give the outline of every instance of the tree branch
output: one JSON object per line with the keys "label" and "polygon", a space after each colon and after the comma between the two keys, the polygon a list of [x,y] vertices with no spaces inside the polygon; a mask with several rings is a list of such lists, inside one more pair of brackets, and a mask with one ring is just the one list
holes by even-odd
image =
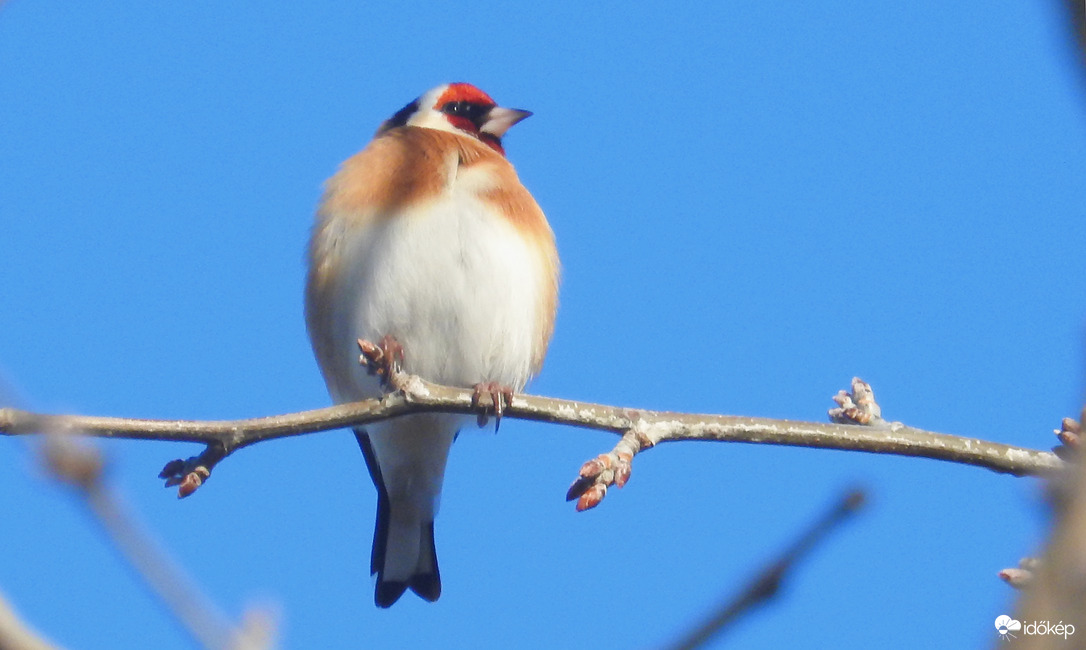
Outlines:
{"label": "tree branch", "polygon": [[820,542],[833,530],[858,511],[865,504],[866,496],[862,490],[854,489],[843,495],[831,509],[809,527],[776,559],[764,568],[734,597],[726,602],[714,613],[673,645],[674,650],[692,650],[703,647],[719,635],[722,630],[741,616],[762,605],[766,604],[779,594],[783,582],[790,577],[797,563],[812,552],[816,544]]}
{"label": "tree branch", "polygon": [[[1038,621],[1070,631],[1064,636],[1026,635],[1016,643],[1016,647],[1031,648],[1081,647],[1079,641],[1069,644],[1067,636],[1074,634],[1076,626],[1080,635],[1086,619],[1086,510],[1086,455],[1079,453],[1071,463],[1071,471],[1062,474],[1047,486],[1055,520],[1042,559],[1027,562],[1028,584],[1016,606],[1015,619],[1020,625]],[[1074,427],[1076,435],[1086,429],[1086,407],[1080,413],[1079,427]],[[1008,631],[1007,636],[1016,636]]]}
{"label": "tree branch", "polygon": [[[632,430],[645,446],[692,440],[783,445],[921,457],[981,467],[1018,476],[1051,474],[1065,464],[1053,453],[912,428],[899,423],[864,426],[723,415],[707,415],[633,409],[529,395],[515,395],[503,417],[576,426],[623,435]],[[479,408],[472,406],[472,390],[430,384],[417,376],[395,373],[389,382],[394,390],[382,398],[263,418],[220,421],[159,420],[39,414],[11,408],[0,409],[0,434],[20,435],[44,432],[70,432],[97,437],[192,442],[217,446],[222,458],[245,446],[268,440],[366,424],[412,413],[441,412],[476,415]]]}
{"label": "tree branch", "polygon": [[[274,646],[275,628],[271,614],[257,610],[249,610],[240,625],[235,625],[216,609],[202,592],[137,523],[135,519],[106,485],[103,459],[93,447],[75,444],[72,438],[61,435],[48,435],[42,447],[44,466],[54,478],[75,488],[76,493],[126,561],[133,567],[149,589],[176,618],[183,628],[201,647],[228,650],[266,650]],[[0,639],[0,648],[7,648],[4,639]]]}
{"label": "tree branch", "polygon": [[7,650],[57,650],[57,646],[46,640],[38,633],[23,622],[15,611],[7,602],[1,593],[0,596],[0,648]]}

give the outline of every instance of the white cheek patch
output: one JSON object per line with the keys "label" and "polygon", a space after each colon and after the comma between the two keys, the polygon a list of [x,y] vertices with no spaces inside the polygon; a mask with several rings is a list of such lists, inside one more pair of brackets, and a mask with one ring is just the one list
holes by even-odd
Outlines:
{"label": "white cheek patch", "polygon": [[463,134],[464,131],[455,127],[444,114],[432,109],[422,109],[417,112],[408,120],[407,125],[444,131],[454,133]]}

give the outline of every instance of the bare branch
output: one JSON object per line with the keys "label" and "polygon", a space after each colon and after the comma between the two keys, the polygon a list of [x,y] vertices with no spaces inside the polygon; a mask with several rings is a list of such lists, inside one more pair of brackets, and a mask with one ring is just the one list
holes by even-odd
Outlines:
{"label": "bare branch", "polygon": [[[719,415],[705,415],[634,409],[528,395],[516,395],[505,411],[504,417],[574,426],[620,434],[632,430],[649,445],[690,440],[771,444],[921,457],[976,466],[1019,476],[1051,474],[1065,463],[1049,452],[921,430],[896,423],[880,427]],[[159,420],[39,414],[11,408],[0,409],[0,434],[23,435],[47,431],[70,432],[99,437],[190,442],[221,445],[224,457],[242,447],[268,440],[366,424],[411,413],[434,412],[478,414],[472,403],[473,390],[434,385],[412,375],[397,373],[391,382],[394,390],[383,398],[270,417],[224,421]]]}
{"label": "bare branch", "polygon": [[715,613],[702,623],[687,636],[673,646],[678,650],[689,650],[702,647],[716,636],[724,627],[752,609],[769,601],[778,594],[782,583],[797,562],[810,552],[825,536],[863,506],[866,498],[863,491],[851,490],[840,498],[831,509],[809,528],[777,559],[765,568],[735,597],[727,602]]}
{"label": "bare branch", "polygon": [[[1040,561],[1023,565],[1031,574],[1028,586],[1017,604],[1015,618],[1021,622],[1045,621],[1055,625],[1068,625],[1081,627],[1086,619],[1086,521],[1086,455],[1078,454],[1071,464],[1072,470],[1061,474],[1049,487],[1055,514],[1054,526]],[[1042,635],[1027,635],[1017,643],[1022,647],[1037,648],[1069,647],[1065,637]],[[1078,434],[1086,428],[1086,407],[1080,413],[1079,426],[1073,427]]]}
{"label": "bare branch", "polygon": [[96,521],[150,589],[202,647],[235,650],[264,650],[274,646],[274,630],[270,615],[259,612],[250,612],[240,627],[235,627],[218,611],[204,595],[139,526],[120,501],[105,485],[102,459],[93,448],[77,444],[71,435],[49,435],[43,448],[45,466],[55,478],[74,487]]}
{"label": "bare branch", "polygon": [[[622,434],[633,429],[650,444],[691,440],[771,444],[913,456],[966,464],[1021,476],[1048,474],[1062,467],[1064,463],[1048,452],[915,429],[897,423],[884,427],[861,426],[720,415],[706,415],[632,409],[529,395],[516,395],[505,411],[504,417],[576,426]],[[40,414],[9,408],[0,409],[0,434],[21,435],[47,431],[70,432],[99,437],[221,444],[225,455],[250,444],[278,438],[366,424],[411,413],[438,412],[476,414],[471,390],[431,384],[416,376],[399,373],[392,379],[396,390],[383,398],[270,417],[223,421],[159,420]]]}
{"label": "bare branch", "polygon": [[1068,24],[1073,35],[1075,42],[1079,49],[1080,61],[1086,67],[1086,2],[1083,0],[1064,0],[1067,10]]}
{"label": "bare branch", "polygon": [[19,617],[13,608],[9,605],[4,597],[0,593],[0,648],[7,650],[56,650],[56,646],[46,640],[38,633],[27,626]]}

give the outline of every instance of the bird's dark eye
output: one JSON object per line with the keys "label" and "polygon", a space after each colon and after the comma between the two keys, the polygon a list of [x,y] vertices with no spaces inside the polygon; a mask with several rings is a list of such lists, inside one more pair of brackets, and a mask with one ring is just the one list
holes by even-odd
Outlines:
{"label": "bird's dark eye", "polygon": [[466,116],[470,107],[468,102],[464,101],[447,102],[442,108],[442,111],[451,115],[455,115]]}
{"label": "bird's dark eye", "polygon": [[484,118],[490,107],[485,105],[465,100],[447,102],[441,107],[441,111],[446,114],[465,118],[473,123],[477,123]]}

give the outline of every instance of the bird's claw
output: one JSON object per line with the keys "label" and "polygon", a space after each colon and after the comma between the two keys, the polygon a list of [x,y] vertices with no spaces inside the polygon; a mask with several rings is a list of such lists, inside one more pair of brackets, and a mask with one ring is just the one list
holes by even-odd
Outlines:
{"label": "bird's claw", "polygon": [[[495,417],[496,427],[496,432],[500,426],[500,422],[506,408],[512,403],[513,391],[511,387],[502,385],[497,382],[482,382],[474,385],[472,400],[472,406],[478,411],[477,420],[479,427],[485,427],[488,421],[488,410],[492,409]],[[484,398],[489,398],[490,406],[484,402]]]}

